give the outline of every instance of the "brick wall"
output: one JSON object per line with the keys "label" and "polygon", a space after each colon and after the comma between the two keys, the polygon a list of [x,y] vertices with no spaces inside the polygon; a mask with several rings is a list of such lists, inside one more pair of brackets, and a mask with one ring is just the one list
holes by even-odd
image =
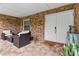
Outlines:
{"label": "brick wall", "polygon": [[79,33],[79,3],[75,3],[77,4],[74,4],[73,9],[74,7],[74,18],[75,28],[75,32],[78,33]]}
{"label": "brick wall", "polygon": [[38,41],[43,41],[44,35],[44,16],[42,15],[37,15],[39,14],[35,15],[34,15],[30,17],[30,28],[32,35],[34,38],[40,40]]}
{"label": "brick wall", "polygon": [[19,18],[14,17],[5,15],[1,15],[0,13],[0,37],[1,39],[1,34],[3,30],[8,29],[9,29],[16,33],[16,32],[20,31],[20,21],[18,20]]}

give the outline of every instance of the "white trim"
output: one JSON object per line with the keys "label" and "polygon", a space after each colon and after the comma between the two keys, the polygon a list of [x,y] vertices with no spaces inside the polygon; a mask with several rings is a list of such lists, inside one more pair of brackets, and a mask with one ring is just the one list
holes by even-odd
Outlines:
{"label": "white trim", "polygon": [[29,21],[31,19],[24,19],[23,22],[23,32],[24,30],[24,21]]}

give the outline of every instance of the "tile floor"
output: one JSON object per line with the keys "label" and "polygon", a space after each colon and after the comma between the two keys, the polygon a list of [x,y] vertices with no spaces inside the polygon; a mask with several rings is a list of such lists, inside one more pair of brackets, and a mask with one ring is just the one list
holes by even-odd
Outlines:
{"label": "tile floor", "polygon": [[46,45],[48,44],[46,44],[42,42],[35,42],[33,41],[29,44],[21,48],[18,48],[16,47],[11,43],[5,40],[0,40],[0,55],[3,56],[58,56],[62,55],[61,50],[60,52],[61,47],[60,46],[54,47],[56,48]]}

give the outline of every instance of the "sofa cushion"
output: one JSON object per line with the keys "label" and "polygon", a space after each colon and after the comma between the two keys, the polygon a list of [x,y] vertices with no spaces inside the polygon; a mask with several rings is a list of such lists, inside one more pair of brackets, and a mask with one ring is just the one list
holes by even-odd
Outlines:
{"label": "sofa cushion", "polygon": [[9,37],[7,36],[12,36],[12,35],[10,30],[5,30],[2,32],[6,35],[5,36]]}
{"label": "sofa cushion", "polygon": [[23,31],[17,34],[20,36],[20,34],[25,34],[30,32],[28,31]]}
{"label": "sofa cushion", "polygon": [[4,36],[12,36],[12,34],[7,34]]}
{"label": "sofa cushion", "polygon": [[3,32],[5,35],[10,34],[11,34],[10,30],[4,30]]}

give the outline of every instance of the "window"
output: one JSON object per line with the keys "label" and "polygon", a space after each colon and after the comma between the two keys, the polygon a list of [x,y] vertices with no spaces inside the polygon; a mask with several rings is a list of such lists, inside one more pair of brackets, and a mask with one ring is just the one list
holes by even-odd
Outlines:
{"label": "window", "polygon": [[30,30],[30,21],[28,20],[24,20],[23,23],[23,30],[25,31],[26,30]]}

